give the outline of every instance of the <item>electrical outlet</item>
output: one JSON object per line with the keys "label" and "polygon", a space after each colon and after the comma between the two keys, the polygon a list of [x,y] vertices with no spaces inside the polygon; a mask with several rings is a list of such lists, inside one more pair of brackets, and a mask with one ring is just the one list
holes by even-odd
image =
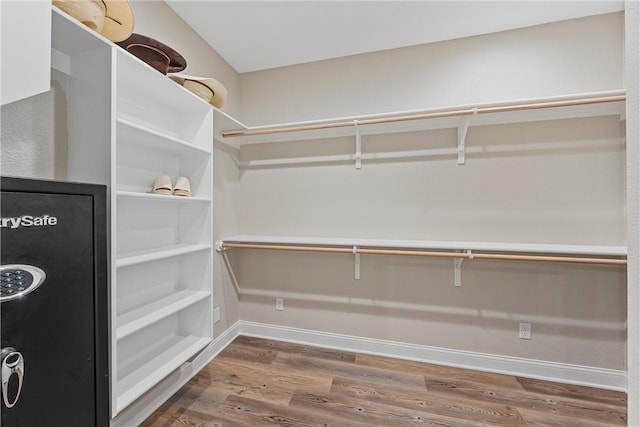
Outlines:
{"label": "electrical outlet", "polygon": [[277,297],[276,299],[275,306],[276,311],[283,311],[284,309],[284,299],[282,298]]}
{"label": "electrical outlet", "polygon": [[213,317],[214,323],[217,323],[219,320],[220,322],[220,307],[215,307],[213,313]]}
{"label": "electrical outlet", "polygon": [[519,326],[519,338],[521,339],[525,339],[530,340],[532,336],[532,328],[530,323],[520,323]]}

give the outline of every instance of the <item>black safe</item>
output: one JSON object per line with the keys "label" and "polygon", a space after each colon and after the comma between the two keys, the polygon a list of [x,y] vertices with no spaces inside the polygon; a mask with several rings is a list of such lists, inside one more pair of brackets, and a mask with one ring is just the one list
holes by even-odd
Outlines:
{"label": "black safe", "polygon": [[106,187],[101,185],[0,177],[0,196],[0,293],[2,386],[1,423],[2,427],[84,427],[109,425],[109,358],[108,321],[109,307],[106,208]]}

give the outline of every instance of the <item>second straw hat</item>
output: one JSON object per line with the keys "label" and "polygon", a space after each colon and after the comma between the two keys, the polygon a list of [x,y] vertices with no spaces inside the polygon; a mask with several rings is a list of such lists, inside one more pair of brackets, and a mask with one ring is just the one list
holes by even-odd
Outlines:
{"label": "second straw hat", "polygon": [[220,108],[225,104],[227,97],[227,88],[214,78],[198,77],[180,73],[169,74],[170,78],[214,106]]}

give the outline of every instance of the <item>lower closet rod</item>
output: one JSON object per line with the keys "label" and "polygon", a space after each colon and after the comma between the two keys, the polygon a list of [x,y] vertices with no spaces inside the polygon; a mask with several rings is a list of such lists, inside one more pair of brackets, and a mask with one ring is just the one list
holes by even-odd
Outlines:
{"label": "lower closet rod", "polygon": [[348,253],[413,256],[421,256],[476,259],[497,260],[532,261],[537,262],[556,262],[613,265],[627,265],[627,259],[609,258],[579,257],[548,255],[527,255],[492,253],[428,251],[389,249],[376,249],[341,247],[321,246],[301,246],[223,242],[221,248],[237,248],[316,252],[333,253]]}

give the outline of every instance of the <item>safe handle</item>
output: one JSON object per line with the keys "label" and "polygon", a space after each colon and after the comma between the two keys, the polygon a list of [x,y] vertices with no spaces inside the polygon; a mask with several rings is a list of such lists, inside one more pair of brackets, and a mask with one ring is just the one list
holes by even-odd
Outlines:
{"label": "safe handle", "polygon": [[[2,389],[2,396],[4,404],[8,408],[12,408],[17,402],[20,396],[23,383],[24,373],[24,360],[22,354],[11,347],[7,347],[0,350]],[[10,398],[8,385],[10,380],[13,375],[17,375],[18,385],[18,389],[13,399]]]}

